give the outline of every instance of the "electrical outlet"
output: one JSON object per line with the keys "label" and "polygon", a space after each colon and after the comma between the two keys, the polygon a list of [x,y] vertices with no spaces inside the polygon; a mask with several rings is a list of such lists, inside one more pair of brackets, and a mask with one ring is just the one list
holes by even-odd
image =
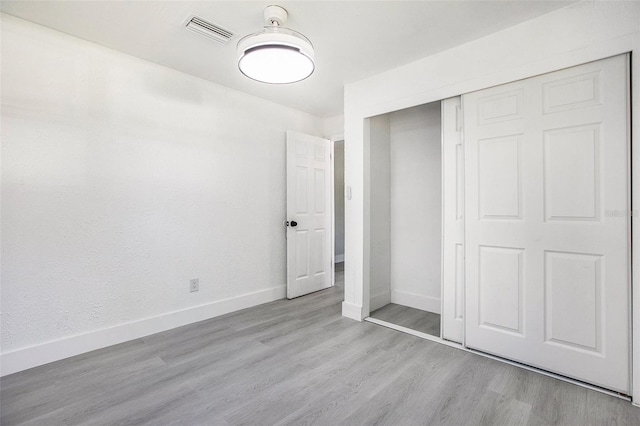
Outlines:
{"label": "electrical outlet", "polygon": [[199,291],[199,279],[197,278],[190,280],[190,292],[195,292]]}

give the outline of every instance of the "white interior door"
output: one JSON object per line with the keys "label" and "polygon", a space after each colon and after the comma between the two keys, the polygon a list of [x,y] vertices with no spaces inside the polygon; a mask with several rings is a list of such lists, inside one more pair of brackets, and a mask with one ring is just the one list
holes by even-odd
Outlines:
{"label": "white interior door", "polygon": [[330,141],[320,138],[289,131],[287,136],[287,297],[291,299],[332,286],[332,241],[333,237],[332,222]]}
{"label": "white interior door", "polygon": [[629,208],[628,57],[624,55],[477,92],[464,96],[466,281],[465,340],[467,346],[627,394],[629,390],[629,325],[630,317]]}
{"label": "white interior door", "polygon": [[442,279],[443,283],[442,292],[442,338],[461,343],[463,342],[464,282],[464,156],[462,141],[461,97],[442,100],[442,133],[443,219],[443,258]]}

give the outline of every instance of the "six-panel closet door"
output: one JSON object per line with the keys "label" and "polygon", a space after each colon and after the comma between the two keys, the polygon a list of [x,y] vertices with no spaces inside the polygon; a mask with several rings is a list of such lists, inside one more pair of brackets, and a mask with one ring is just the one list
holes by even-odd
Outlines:
{"label": "six-panel closet door", "polygon": [[443,231],[442,254],[443,258],[442,273],[442,309],[441,319],[442,327],[441,338],[448,340],[463,343],[464,327],[463,321],[464,313],[464,154],[462,142],[462,128],[461,97],[447,98],[441,102],[442,132],[442,159],[443,203]]}
{"label": "six-panel closet door", "polygon": [[629,390],[630,361],[629,356],[630,263],[629,258],[629,94],[628,55],[615,57],[464,95],[465,205],[465,346],[627,394]]}

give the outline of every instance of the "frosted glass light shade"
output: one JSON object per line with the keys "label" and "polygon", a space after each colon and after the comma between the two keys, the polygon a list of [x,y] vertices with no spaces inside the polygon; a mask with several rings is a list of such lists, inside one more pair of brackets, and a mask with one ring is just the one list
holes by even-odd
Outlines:
{"label": "frosted glass light shade", "polygon": [[276,26],[267,26],[263,31],[246,36],[238,42],[238,67],[243,74],[250,78],[261,82],[275,84],[286,84],[304,80],[312,74],[315,68],[313,47],[308,39],[301,34],[289,29]]}

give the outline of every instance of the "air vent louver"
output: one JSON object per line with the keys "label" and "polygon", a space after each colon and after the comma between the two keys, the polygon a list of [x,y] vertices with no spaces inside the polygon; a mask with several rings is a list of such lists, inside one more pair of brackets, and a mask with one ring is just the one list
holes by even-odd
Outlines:
{"label": "air vent louver", "polygon": [[190,30],[224,44],[226,44],[234,35],[231,31],[196,16],[191,16],[186,22],[186,28]]}

